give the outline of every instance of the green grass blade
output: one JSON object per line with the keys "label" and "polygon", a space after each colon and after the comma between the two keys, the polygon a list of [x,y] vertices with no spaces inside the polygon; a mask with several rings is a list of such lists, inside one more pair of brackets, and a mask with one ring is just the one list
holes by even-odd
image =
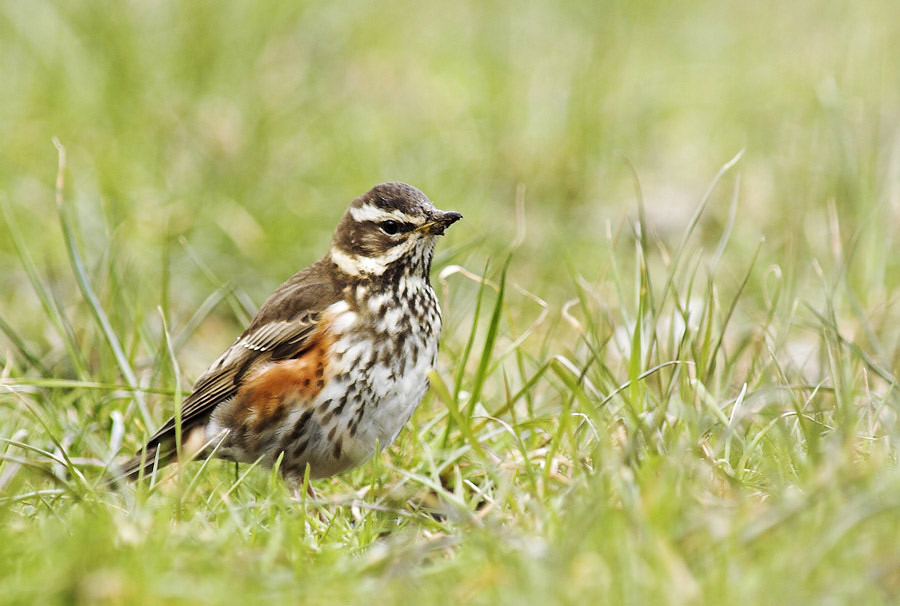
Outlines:
{"label": "green grass blade", "polygon": [[24,241],[21,235],[21,230],[17,224],[11,211],[7,206],[6,196],[0,195],[0,206],[11,238],[19,259],[31,285],[40,301],[46,317],[50,320],[64,344],[71,362],[79,378],[84,380],[88,379],[89,375],[83,353],[67,328],[62,309],[57,304],[45,285]]}
{"label": "green grass blade", "polygon": [[125,380],[134,390],[134,400],[147,427],[152,427],[152,421],[142,392],[137,390],[139,384],[130,363],[126,357],[120,343],[92,286],[76,243],[74,231],[64,204],[63,190],[66,165],[65,149],[58,140],[53,139],[59,153],[59,168],[56,189],[56,198],[59,217],[71,265],[79,287],[114,356],[120,371]]}
{"label": "green grass blade", "polygon": [[472,386],[467,408],[467,416],[471,417],[474,408],[481,396],[481,392],[485,382],[492,359],[494,347],[498,331],[503,308],[507,273],[511,259],[509,256],[502,269],[499,289],[488,327],[478,367],[472,381]]}
{"label": "green grass blade", "polygon": [[10,325],[0,316],[0,329],[7,337],[14,346],[25,359],[30,366],[34,367],[43,375],[50,374],[47,368],[43,363],[36,355],[32,353],[24,341]]}

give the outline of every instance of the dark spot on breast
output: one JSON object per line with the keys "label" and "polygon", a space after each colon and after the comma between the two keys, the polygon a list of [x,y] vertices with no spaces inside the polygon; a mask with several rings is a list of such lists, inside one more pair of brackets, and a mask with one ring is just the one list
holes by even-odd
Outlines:
{"label": "dark spot on breast", "polygon": [[298,425],[304,426],[311,418],[313,414],[313,410],[310,408],[303,413],[298,420]]}
{"label": "dark spot on breast", "polygon": [[388,347],[381,347],[378,352],[377,362],[385,366],[390,366],[392,361],[393,353],[393,349]]}
{"label": "dark spot on breast", "polygon": [[337,425],[336,425],[331,428],[331,429],[327,435],[329,441],[333,440],[336,433]]}
{"label": "dark spot on breast", "polygon": [[299,418],[285,441],[286,442],[295,442],[301,438],[306,433],[307,425],[312,416],[313,412],[312,409],[307,409]]}
{"label": "dark spot on breast", "polygon": [[360,383],[352,383],[345,394],[344,400],[351,399],[355,399],[358,395],[360,391]]}
{"label": "dark spot on breast", "polygon": [[335,443],[333,451],[333,456],[335,459],[339,459],[342,451],[342,438],[338,438]]}
{"label": "dark spot on breast", "polygon": [[308,439],[305,438],[299,442],[291,447],[291,457],[294,459],[302,458],[307,448],[308,444]]}

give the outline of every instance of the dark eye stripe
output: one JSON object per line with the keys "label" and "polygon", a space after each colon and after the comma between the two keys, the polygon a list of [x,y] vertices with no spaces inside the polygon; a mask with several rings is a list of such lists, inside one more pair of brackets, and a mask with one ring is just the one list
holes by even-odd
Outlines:
{"label": "dark eye stripe", "polygon": [[413,224],[406,222],[389,220],[376,223],[375,226],[388,235],[394,235],[400,233],[406,233],[416,228]]}

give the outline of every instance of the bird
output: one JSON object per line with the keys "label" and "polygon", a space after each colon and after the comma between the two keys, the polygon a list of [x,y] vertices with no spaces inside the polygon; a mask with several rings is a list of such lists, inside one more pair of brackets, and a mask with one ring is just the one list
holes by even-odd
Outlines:
{"label": "bird", "polygon": [[164,423],[118,471],[119,479],[135,480],[155,473],[157,469],[179,459],[212,457],[279,468],[284,480],[298,486],[308,472],[309,479],[325,478],[359,466],[394,441],[428,391],[428,374],[436,363],[441,326],[441,310],[429,276],[436,242],[449,226],[463,218],[459,212],[438,210],[421,190],[400,181],[379,184],[351,202],[338,223],[326,255],[287,280],[268,297],[244,331],[196,381],[177,414]]}

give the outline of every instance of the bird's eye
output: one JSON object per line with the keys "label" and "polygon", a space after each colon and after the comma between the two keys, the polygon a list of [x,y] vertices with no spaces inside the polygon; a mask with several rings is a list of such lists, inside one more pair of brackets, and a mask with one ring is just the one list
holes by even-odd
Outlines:
{"label": "bird's eye", "polygon": [[400,230],[400,224],[396,221],[390,220],[380,222],[379,226],[382,231],[388,235],[392,235],[397,234]]}

